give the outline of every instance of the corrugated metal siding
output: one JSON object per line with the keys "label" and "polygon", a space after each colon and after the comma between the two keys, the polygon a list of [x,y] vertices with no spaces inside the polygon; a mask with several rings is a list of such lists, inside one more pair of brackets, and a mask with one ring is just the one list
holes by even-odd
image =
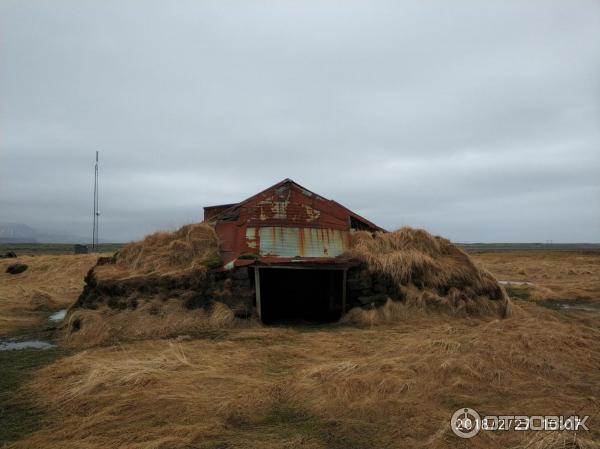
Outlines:
{"label": "corrugated metal siding", "polygon": [[[349,232],[335,229],[287,227],[276,227],[268,226],[258,228],[259,252],[260,256],[297,257],[335,257],[340,255],[348,248]],[[256,236],[256,228],[248,228],[246,233],[247,237]]]}
{"label": "corrugated metal siding", "polygon": [[251,253],[273,259],[282,258],[333,258],[341,255],[348,246],[350,229],[358,227],[351,222],[358,220],[364,222],[370,231],[381,230],[334,201],[325,199],[301,187],[290,180],[286,180],[253,196],[216,216],[216,231],[221,242],[220,249],[224,265],[245,253]]}

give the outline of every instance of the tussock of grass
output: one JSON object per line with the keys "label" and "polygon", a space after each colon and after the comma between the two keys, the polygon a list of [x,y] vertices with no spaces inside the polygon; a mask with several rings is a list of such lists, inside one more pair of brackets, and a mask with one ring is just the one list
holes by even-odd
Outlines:
{"label": "tussock of grass", "polygon": [[[372,234],[364,231],[352,234],[352,248],[347,255],[365,262],[370,272],[387,279],[403,297],[404,304],[421,308],[440,309],[457,314],[480,315],[492,314],[505,316],[509,313],[510,305],[506,294],[493,275],[478,265],[462,250],[446,239],[432,235],[423,230],[405,227],[393,232]],[[378,320],[389,321],[403,308],[389,304],[380,311],[354,311],[346,317],[346,322],[373,323]]]}
{"label": "tussock of grass", "polygon": [[235,314],[248,317],[246,296],[253,293],[249,284],[245,289],[232,285],[231,280],[208,276],[208,269],[220,266],[218,238],[212,226],[203,223],[186,225],[174,232],[157,232],[124,247],[107,263],[98,264],[87,276],[85,288],[77,303],[69,310],[63,332],[63,340],[67,345],[81,347],[154,337],[161,338],[169,336],[212,329],[255,325],[251,320],[236,319]]}
{"label": "tussock of grass", "polygon": [[132,272],[141,273],[168,273],[172,272],[199,269],[204,269],[217,263],[219,258],[218,245],[218,238],[212,226],[203,223],[185,225],[175,232],[157,232],[147,236],[143,240],[129,244],[119,251],[116,256],[117,265]]}

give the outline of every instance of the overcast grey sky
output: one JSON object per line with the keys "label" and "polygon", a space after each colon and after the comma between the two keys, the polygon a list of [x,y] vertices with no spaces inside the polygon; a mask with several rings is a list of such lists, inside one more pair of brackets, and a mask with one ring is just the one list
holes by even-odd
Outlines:
{"label": "overcast grey sky", "polygon": [[458,241],[521,242],[553,240],[563,242],[600,242],[600,2],[596,1],[322,1],[94,1],[0,0],[0,222],[20,222],[41,229],[91,236],[93,165],[94,151],[100,150],[101,239],[134,240],[149,232],[201,220],[203,206],[238,201],[286,177],[343,204],[390,230],[405,224],[424,228]]}

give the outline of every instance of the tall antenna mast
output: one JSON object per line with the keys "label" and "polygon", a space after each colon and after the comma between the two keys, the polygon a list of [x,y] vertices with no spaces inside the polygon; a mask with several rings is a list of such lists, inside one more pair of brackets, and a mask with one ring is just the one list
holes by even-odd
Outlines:
{"label": "tall antenna mast", "polygon": [[93,221],[93,229],[92,250],[96,250],[98,245],[98,223],[99,213],[98,206],[99,208],[98,199],[98,156],[100,152],[96,151],[95,165],[94,184],[94,197],[93,204],[94,202]]}

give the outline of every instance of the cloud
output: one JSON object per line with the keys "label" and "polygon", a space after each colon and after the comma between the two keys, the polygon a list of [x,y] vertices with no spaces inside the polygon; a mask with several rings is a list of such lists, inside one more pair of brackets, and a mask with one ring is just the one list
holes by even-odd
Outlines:
{"label": "cloud", "polygon": [[89,234],[94,151],[101,150],[100,185],[103,239],[134,240],[151,231],[201,219],[203,206],[240,200],[288,176],[325,196],[333,198],[389,229],[402,225],[422,226],[460,241],[598,241],[600,210],[596,204],[600,185],[600,6],[594,1],[558,2],[337,2],[199,2],[105,1],[99,2],[9,0],[0,3],[0,52],[3,62],[0,68],[0,221],[23,222],[38,228]]}

